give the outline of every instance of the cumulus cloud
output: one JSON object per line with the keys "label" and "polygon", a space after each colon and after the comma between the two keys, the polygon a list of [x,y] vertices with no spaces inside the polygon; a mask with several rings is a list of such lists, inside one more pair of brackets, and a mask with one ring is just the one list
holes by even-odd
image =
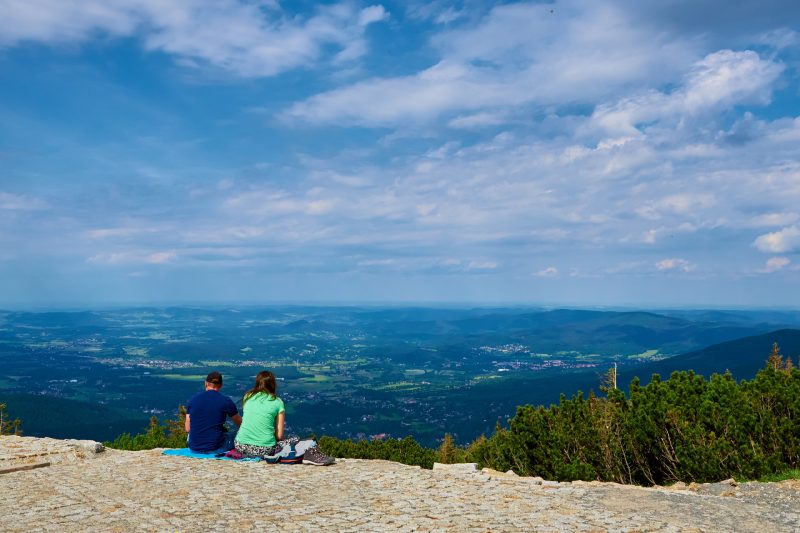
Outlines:
{"label": "cumulus cloud", "polygon": [[767,260],[764,271],[768,273],[776,272],[785,268],[791,263],[790,259],[786,257],[779,256],[777,257],[773,257]]}
{"label": "cumulus cloud", "polygon": [[797,251],[800,247],[800,227],[795,225],[784,228],[781,230],[761,235],[753,243],[758,250],[767,253],[784,253]]}
{"label": "cumulus cloud", "polygon": [[660,271],[676,271],[689,272],[695,269],[695,266],[685,259],[677,258],[669,258],[658,261],[655,266]]}
{"label": "cumulus cloud", "polygon": [[146,256],[145,261],[151,264],[161,264],[168,263],[172,261],[177,257],[177,253],[173,251],[165,251],[159,252],[152,253]]}
{"label": "cumulus cloud", "polygon": [[535,276],[540,277],[554,277],[558,276],[559,272],[556,267],[551,266],[544,269],[538,271],[534,273]]}
{"label": "cumulus cloud", "polygon": [[778,213],[766,213],[752,217],[749,222],[749,226],[756,227],[783,226],[792,224],[796,222],[800,219],[800,214],[793,212],[782,212]]}
{"label": "cumulus cloud", "polygon": [[373,5],[360,10],[351,4],[337,4],[318,7],[315,13],[305,18],[284,13],[275,5],[271,10],[259,3],[236,0],[190,0],[171,2],[152,0],[119,0],[112,2],[97,0],[1,0],[0,5],[0,46],[11,46],[25,42],[39,42],[47,44],[82,43],[98,35],[113,37],[138,37],[147,50],[165,52],[177,58],[181,64],[191,66],[211,65],[247,77],[271,76],[286,70],[312,64],[324,56],[329,47],[338,48],[335,59],[353,59],[365,53],[364,28],[389,16],[381,5]]}
{"label": "cumulus cloud", "polygon": [[358,21],[359,25],[364,26],[385,20],[389,18],[389,14],[382,5],[372,5],[361,10],[359,14]]}

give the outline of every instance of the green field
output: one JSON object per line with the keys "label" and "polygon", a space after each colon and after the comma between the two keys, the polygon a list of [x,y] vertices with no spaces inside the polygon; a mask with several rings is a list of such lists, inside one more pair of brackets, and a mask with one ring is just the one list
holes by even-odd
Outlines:
{"label": "green field", "polygon": [[661,358],[656,357],[659,353],[659,349],[650,349],[652,350],[647,350],[641,353],[628,356],[629,359],[652,359],[657,360]]}
{"label": "green field", "polygon": [[311,377],[306,377],[300,378],[300,381],[307,383],[322,383],[330,381],[331,379],[330,377],[325,375],[318,374]]}
{"label": "green field", "polygon": [[203,381],[207,378],[205,374],[194,374],[190,375],[178,374],[156,374],[155,377],[166,379],[176,380],[183,381]]}

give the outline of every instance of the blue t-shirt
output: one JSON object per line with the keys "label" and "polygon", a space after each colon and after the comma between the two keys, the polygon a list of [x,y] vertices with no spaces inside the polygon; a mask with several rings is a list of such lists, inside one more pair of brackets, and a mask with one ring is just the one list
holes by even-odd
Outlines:
{"label": "blue t-shirt", "polygon": [[215,390],[208,390],[195,394],[187,403],[187,413],[190,417],[190,428],[188,440],[188,446],[193,451],[202,453],[217,450],[224,444],[225,438],[223,425],[227,417],[237,415],[238,411],[233,401],[228,397]]}

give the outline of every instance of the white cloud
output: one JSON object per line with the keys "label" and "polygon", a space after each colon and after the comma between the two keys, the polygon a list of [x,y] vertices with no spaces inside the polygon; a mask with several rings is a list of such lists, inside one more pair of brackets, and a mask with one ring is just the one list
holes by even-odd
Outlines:
{"label": "white cloud", "polygon": [[389,18],[389,14],[382,5],[372,5],[361,10],[359,14],[358,21],[359,25],[364,26],[385,20]]}
{"label": "white cloud", "polygon": [[177,253],[173,251],[147,252],[139,251],[121,251],[119,252],[102,252],[88,258],[87,263],[112,265],[133,264],[164,264],[174,261],[177,257]]}
{"label": "white cloud", "polygon": [[642,217],[649,220],[660,219],[666,214],[686,214],[693,210],[697,210],[706,209],[714,205],[715,201],[713,195],[705,193],[699,194],[688,194],[685,193],[668,195],[655,201],[649,202],[645,205],[636,209],[636,213]]}
{"label": "white cloud", "polygon": [[650,244],[655,244],[658,234],[658,230],[653,229],[649,229],[643,234],[641,238],[643,243]]}
{"label": "white cloud", "polygon": [[173,251],[166,251],[160,252],[152,253],[146,256],[145,261],[151,264],[162,264],[171,262],[177,258],[177,253]]}
{"label": "white cloud", "polygon": [[551,266],[544,269],[538,271],[534,273],[535,276],[542,277],[554,277],[558,276],[559,272],[556,267]]}
{"label": "white cloud", "polygon": [[767,260],[764,271],[768,273],[776,272],[786,267],[791,263],[790,259],[786,257],[779,256],[777,257],[773,257]]}
{"label": "white cloud", "polygon": [[467,266],[467,270],[493,270],[497,269],[500,265],[498,262],[492,261],[470,261]]}
{"label": "white cloud", "polygon": [[488,112],[470,114],[457,117],[449,121],[448,125],[452,128],[457,129],[479,129],[484,127],[501,125],[509,122],[508,118],[504,113]]}
{"label": "white cloud", "polygon": [[152,233],[158,231],[152,228],[126,227],[118,227],[114,228],[104,228],[89,230],[88,235],[93,239],[113,239],[128,238],[147,233]]}
{"label": "white cloud", "polygon": [[492,108],[506,108],[528,104],[545,105],[595,103],[619,90],[646,82],[666,81],[693,55],[686,43],[666,41],[659,35],[630,23],[624,9],[585,0],[574,0],[561,6],[557,17],[552,16],[549,5],[522,3],[496,6],[475,25],[438,34],[432,42],[440,54],[437,63],[411,75],[383,78],[371,78],[316,95],[291,107],[284,116],[313,123],[361,124],[373,126],[406,124],[410,121],[427,121],[444,114],[476,111],[453,119],[453,127],[474,127],[487,120]]}
{"label": "white cloud", "polygon": [[695,266],[685,259],[677,258],[669,258],[658,261],[655,266],[660,271],[669,271],[676,270],[678,271],[689,272],[695,269]]}
{"label": "white cloud", "polygon": [[767,213],[751,218],[748,225],[752,227],[786,226],[797,222],[800,218],[800,214],[793,212],[782,212],[778,213]]}
{"label": "white cloud", "polygon": [[129,262],[133,256],[133,254],[125,252],[102,252],[94,255],[88,258],[86,262],[92,263],[113,265],[125,262]]}
{"label": "white cloud", "polygon": [[669,94],[655,91],[623,99],[612,105],[602,105],[593,113],[593,123],[613,135],[637,135],[642,124],[648,124],[654,121],[667,121],[671,123],[679,123],[686,118],[741,104],[753,104],[764,105],[769,103],[774,83],[783,70],[783,66],[770,60],[761,59],[754,51],[740,51],[722,50],[708,55],[694,65],[682,86]]}
{"label": "white cloud", "polygon": [[319,60],[330,46],[338,49],[336,59],[351,60],[365,53],[364,29],[367,25],[385,19],[388,15],[381,5],[371,6],[359,11],[352,4],[338,4],[318,7],[312,16],[305,18],[285,14],[275,9],[262,9],[258,3],[235,0],[191,0],[167,2],[156,0],[118,0],[111,2],[100,0],[0,0],[0,46],[12,46],[22,42],[40,42],[48,44],[84,42],[100,34],[115,37],[139,37],[147,50],[164,52],[174,55],[182,65],[191,66],[211,65],[247,77],[271,76],[286,70],[311,64]]}
{"label": "white cloud", "polygon": [[361,267],[393,267],[399,264],[399,260],[391,258],[387,258],[385,259],[376,259],[362,260],[357,262],[357,265]]}
{"label": "white cloud", "polygon": [[294,194],[283,190],[255,190],[235,193],[223,201],[223,209],[229,212],[238,212],[246,215],[273,218],[293,214],[322,215],[331,211],[339,201],[335,198],[311,199],[301,198]]}
{"label": "white cloud", "polygon": [[778,231],[765,234],[758,237],[753,243],[758,250],[767,253],[784,253],[797,251],[800,247],[800,227],[796,226],[790,226]]}
{"label": "white cloud", "polygon": [[458,9],[445,0],[433,0],[415,1],[408,0],[405,4],[408,16],[414,19],[429,20],[439,24],[448,24],[457,20],[467,15],[466,9]]}

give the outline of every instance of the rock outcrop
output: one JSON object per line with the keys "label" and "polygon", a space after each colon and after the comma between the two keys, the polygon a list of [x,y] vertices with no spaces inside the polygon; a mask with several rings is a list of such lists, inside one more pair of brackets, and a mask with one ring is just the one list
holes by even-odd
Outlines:
{"label": "rock outcrop", "polygon": [[137,452],[102,450],[96,443],[0,436],[0,523],[4,531],[132,531],[274,530],[279,531],[455,531],[460,532],[543,531],[800,531],[800,482],[738,484],[731,480],[716,484],[647,488],[595,482],[559,483],[466,466],[441,465],[432,471],[385,461],[341,460],[329,467],[204,460],[160,455],[160,450]]}

